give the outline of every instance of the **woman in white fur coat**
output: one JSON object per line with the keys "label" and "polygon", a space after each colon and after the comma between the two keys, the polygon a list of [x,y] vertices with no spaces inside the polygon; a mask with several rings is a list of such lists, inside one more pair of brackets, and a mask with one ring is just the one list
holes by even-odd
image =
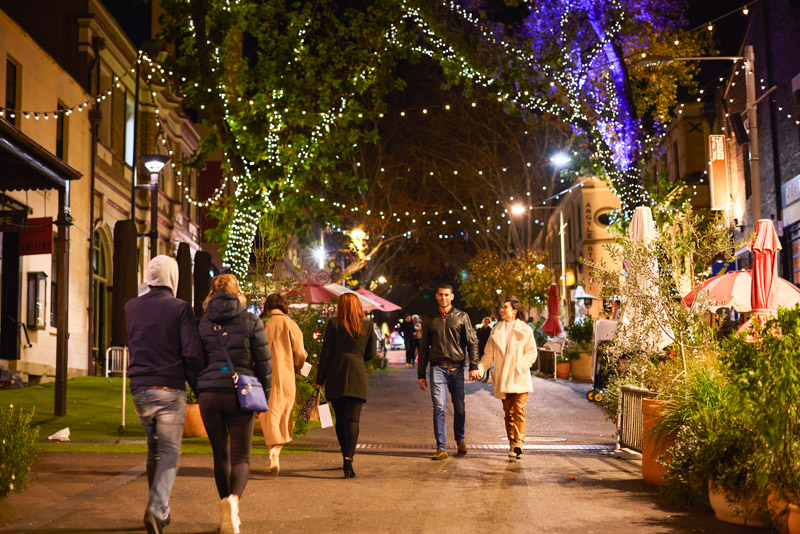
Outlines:
{"label": "woman in white fur coat", "polygon": [[505,424],[510,446],[509,457],[521,459],[526,427],[525,407],[528,395],[533,389],[530,369],[537,356],[537,348],[531,328],[526,324],[525,312],[518,300],[513,297],[504,301],[500,310],[501,320],[493,329],[478,367],[478,374],[482,377],[485,372],[494,365],[492,376],[495,397],[502,400],[505,417]]}

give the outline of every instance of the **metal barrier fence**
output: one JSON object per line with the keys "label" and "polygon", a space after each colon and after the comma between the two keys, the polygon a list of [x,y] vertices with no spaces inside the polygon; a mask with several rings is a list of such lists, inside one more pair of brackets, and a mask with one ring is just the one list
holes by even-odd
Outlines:
{"label": "metal barrier fence", "polygon": [[125,351],[125,347],[114,346],[116,347],[109,347],[106,352],[105,367],[105,376],[107,377],[112,373],[121,373],[125,370],[126,360],[124,352]]}
{"label": "metal barrier fence", "polygon": [[622,386],[620,394],[619,407],[617,417],[617,450],[624,449],[641,453],[642,449],[643,420],[642,407],[642,399],[654,395],[648,389],[631,386]]}

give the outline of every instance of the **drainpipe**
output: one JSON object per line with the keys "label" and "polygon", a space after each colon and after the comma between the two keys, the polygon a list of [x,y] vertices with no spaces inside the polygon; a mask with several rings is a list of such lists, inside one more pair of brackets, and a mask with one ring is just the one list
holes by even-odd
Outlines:
{"label": "drainpipe", "polygon": [[[89,218],[90,225],[88,239],[88,305],[87,309],[88,315],[88,334],[87,367],[89,376],[94,376],[96,372],[93,348],[95,310],[94,303],[94,285],[92,265],[94,246],[95,214],[95,177],[99,124],[102,118],[99,103],[95,101],[94,108],[89,113],[91,140]],[[99,54],[104,45],[104,40],[95,37],[92,41],[94,57],[90,65],[90,79],[93,71],[95,75],[95,85],[98,94],[100,82]],[[90,80],[90,87],[93,87]]]}

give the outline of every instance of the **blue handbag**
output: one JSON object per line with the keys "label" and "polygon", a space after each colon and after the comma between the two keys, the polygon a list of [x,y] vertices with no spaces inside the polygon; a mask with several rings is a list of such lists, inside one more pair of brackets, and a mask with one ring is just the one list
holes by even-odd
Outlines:
{"label": "blue handbag", "polygon": [[218,324],[214,324],[214,330],[217,335],[222,349],[227,361],[229,367],[233,373],[233,380],[240,408],[244,411],[259,412],[264,412],[268,410],[268,405],[265,393],[262,385],[256,376],[243,375],[237,374],[231,359],[223,336],[227,335]]}

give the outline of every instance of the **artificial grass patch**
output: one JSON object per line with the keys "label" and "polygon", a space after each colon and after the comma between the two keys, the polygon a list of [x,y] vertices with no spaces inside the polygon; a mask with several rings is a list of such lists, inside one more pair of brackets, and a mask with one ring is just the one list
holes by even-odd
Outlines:
{"label": "artificial grass patch", "polygon": [[[0,389],[0,405],[11,404],[26,411],[35,410],[31,425],[39,427],[39,440],[34,445],[34,452],[99,452],[122,453],[146,453],[146,444],[115,443],[129,440],[142,441],[146,438],[135,411],[129,388],[126,388],[126,427],[121,430],[122,412],[122,379],[117,377],[79,377],[68,380],[67,389],[67,416],[54,416],[55,383],[16,389]],[[206,438],[183,438],[182,454],[211,454],[211,448]],[[47,442],[47,437],[66,427],[70,428],[70,442]],[[264,444],[263,436],[255,435],[251,454],[268,454],[269,450]],[[284,454],[291,452],[284,447]]]}

